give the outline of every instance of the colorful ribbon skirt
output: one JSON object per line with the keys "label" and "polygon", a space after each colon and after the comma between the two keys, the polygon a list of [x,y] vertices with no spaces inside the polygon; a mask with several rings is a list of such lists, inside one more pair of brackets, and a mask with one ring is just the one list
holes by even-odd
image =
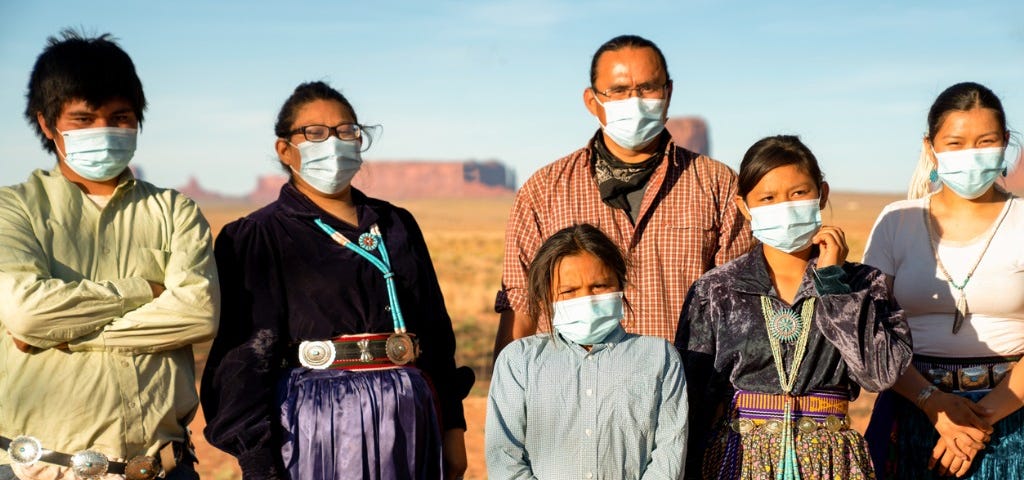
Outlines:
{"label": "colorful ribbon skirt", "polygon": [[848,412],[849,398],[846,392],[816,391],[806,395],[791,397],[738,390],[734,396],[726,419],[719,424],[705,454],[702,472],[704,478],[725,479],[757,479],[774,480],[780,463],[786,403],[790,401],[793,433],[800,475],[803,480],[818,479],[866,479],[875,478],[864,439],[859,433],[849,428]]}

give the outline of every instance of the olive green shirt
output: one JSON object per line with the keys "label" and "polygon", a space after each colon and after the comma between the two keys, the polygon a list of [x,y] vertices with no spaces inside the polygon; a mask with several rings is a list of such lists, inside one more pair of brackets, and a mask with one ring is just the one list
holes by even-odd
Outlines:
{"label": "olive green shirt", "polygon": [[[37,438],[44,448],[71,454],[89,448],[119,459],[144,454],[155,455],[163,444],[186,439],[186,427],[196,412],[198,401],[192,345],[213,338],[218,324],[219,292],[209,226],[195,204],[182,194],[137,180],[126,169],[107,206],[100,208],[55,168],[51,171],[36,170],[24,184],[0,188],[0,435],[10,438],[25,434]],[[11,336],[36,347],[29,354],[17,349]],[[148,281],[163,284],[167,290],[154,299]],[[5,452],[0,452],[0,464],[10,463]],[[68,349],[53,348],[67,341]]]}

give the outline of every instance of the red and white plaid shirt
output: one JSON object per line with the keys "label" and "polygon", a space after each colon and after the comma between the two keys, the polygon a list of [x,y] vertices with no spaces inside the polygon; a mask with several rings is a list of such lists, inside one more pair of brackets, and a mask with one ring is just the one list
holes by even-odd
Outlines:
{"label": "red and white plaid shirt", "polygon": [[674,340],[680,313],[690,285],[707,270],[727,262],[748,251],[753,242],[749,227],[732,200],[736,193],[736,175],[729,167],[708,157],[688,151],[670,142],[666,149],[666,158],[652,174],[643,197],[640,214],[634,225],[623,210],[610,207],[602,201],[592,171],[593,150],[588,146],[538,170],[517,193],[507,224],[502,289],[497,295],[495,309],[500,312],[510,309],[525,317],[527,310],[527,268],[544,240],[561,229],[576,224],[589,223],[601,229],[625,254],[630,265],[624,294],[630,306],[624,324],[627,331]]}

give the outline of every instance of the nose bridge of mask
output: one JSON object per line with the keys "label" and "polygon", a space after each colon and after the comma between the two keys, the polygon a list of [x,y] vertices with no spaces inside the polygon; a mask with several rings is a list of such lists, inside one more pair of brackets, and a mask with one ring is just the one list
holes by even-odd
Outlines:
{"label": "nose bridge of mask", "polygon": [[617,312],[607,311],[613,306],[607,301],[622,297],[622,292],[610,292],[610,293],[586,296],[572,299],[555,302],[553,306],[556,313],[553,324],[558,325],[576,322],[581,320],[576,313],[582,311],[600,310],[602,314],[609,315]]}
{"label": "nose bridge of mask", "polygon": [[[820,221],[820,198],[790,201],[756,207],[747,207],[751,215],[751,221],[752,227],[760,226],[767,227],[770,225],[756,225],[760,223],[765,224],[770,222],[774,223],[783,219],[787,220],[789,224],[804,223],[808,223]],[[809,208],[813,205],[814,208]]]}
{"label": "nose bridge of mask", "polygon": [[64,139],[65,149],[65,155],[102,150],[135,150],[137,141],[137,129],[110,127],[93,128],[70,130],[62,132],[58,131]]}
{"label": "nose bridge of mask", "polygon": [[968,149],[940,152],[932,150],[937,162],[936,170],[938,174],[947,173],[956,173],[987,170],[999,170],[1003,168],[1005,163],[1004,155],[1006,147],[990,147],[986,148]]}

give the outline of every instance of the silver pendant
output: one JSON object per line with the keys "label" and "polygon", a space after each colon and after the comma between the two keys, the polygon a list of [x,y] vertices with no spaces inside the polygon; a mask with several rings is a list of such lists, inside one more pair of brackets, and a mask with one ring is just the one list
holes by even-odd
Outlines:
{"label": "silver pendant", "polygon": [[952,334],[957,334],[960,330],[965,319],[968,313],[968,310],[965,293],[961,290],[956,302],[955,309],[954,320],[952,330]]}
{"label": "silver pendant", "polygon": [[106,474],[109,466],[109,462],[106,456],[99,452],[91,450],[86,450],[76,453],[71,457],[70,466],[72,470],[78,478],[86,480],[96,479]]}
{"label": "silver pendant", "polygon": [[43,453],[43,449],[41,443],[33,437],[27,436],[19,436],[12,440],[8,447],[7,452],[11,459],[17,464],[25,466],[30,466],[40,460]]}
{"label": "silver pendant", "polygon": [[388,339],[386,343],[386,352],[388,357],[391,362],[397,365],[404,365],[414,360],[417,356],[416,346],[412,339],[408,334],[402,333],[394,333]]}
{"label": "silver pendant", "polygon": [[298,351],[299,360],[301,365],[307,368],[314,369],[326,369],[332,365],[336,358],[336,350],[332,341],[304,341],[300,343]]}

